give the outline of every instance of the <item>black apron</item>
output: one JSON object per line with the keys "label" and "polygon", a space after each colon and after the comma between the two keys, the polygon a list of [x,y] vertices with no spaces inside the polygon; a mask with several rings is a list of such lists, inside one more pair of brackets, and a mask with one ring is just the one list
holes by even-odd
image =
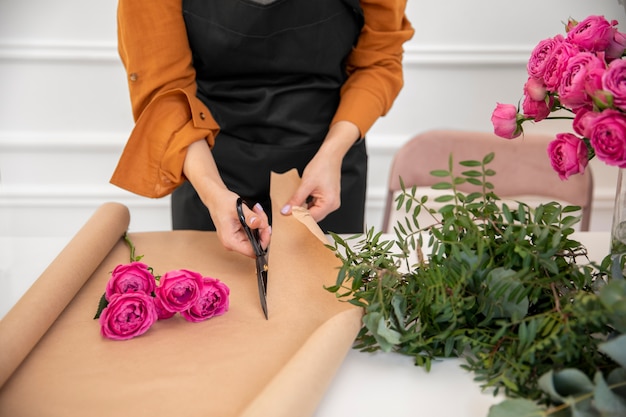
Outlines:
{"label": "black apron", "polygon": [[[228,188],[245,199],[261,203],[267,213],[271,214],[269,195],[270,172],[284,172],[296,167],[300,174],[319,148],[326,134],[339,102],[339,91],[346,79],[345,60],[356,43],[363,23],[362,12],[358,0],[277,0],[268,4],[261,4],[252,0],[183,0],[183,12],[194,64],[198,89],[197,95],[210,110],[220,127],[212,152],[222,178]],[[360,140],[352,146],[343,161],[341,187],[341,208],[327,216],[320,224],[322,230],[340,233],[358,233],[363,231],[367,165],[367,157],[364,140]],[[216,230],[207,210],[190,183],[186,182],[172,194],[173,229]]]}

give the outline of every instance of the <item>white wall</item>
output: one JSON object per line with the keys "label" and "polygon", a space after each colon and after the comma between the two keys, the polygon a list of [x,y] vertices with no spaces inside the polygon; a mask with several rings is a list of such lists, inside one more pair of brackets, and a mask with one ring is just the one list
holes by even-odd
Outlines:
{"label": "white wall", "polygon": [[[48,0],[1,0],[0,9],[0,236],[72,236],[102,201],[120,201],[131,208],[131,231],[166,230],[170,228],[169,199],[151,200],[132,195],[108,184],[108,180],[132,126],[125,76],[116,51],[115,17],[116,1]],[[562,31],[561,22],[570,17],[581,19],[592,13],[624,21],[620,28],[626,32],[626,15],[616,0],[528,0],[524,1],[482,0],[423,1],[409,0],[408,14],[416,30],[415,38],[406,45],[406,85],[389,115],[375,125],[368,138],[371,165],[367,218],[368,226],[380,226],[387,172],[392,155],[401,144],[418,132],[440,127],[491,131],[490,116],[496,102],[517,103],[526,77],[525,65],[531,50],[538,41]],[[608,230],[615,189],[616,170],[594,162],[596,181],[593,230]],[[558,131],[557,126],[544,122],[536,128]]]}

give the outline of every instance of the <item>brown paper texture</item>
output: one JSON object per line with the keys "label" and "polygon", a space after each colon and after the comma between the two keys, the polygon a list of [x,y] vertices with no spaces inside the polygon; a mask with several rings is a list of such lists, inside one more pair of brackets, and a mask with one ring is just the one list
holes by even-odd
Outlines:
{"label": "brown paper texture", "polygon": [[[360,328],[361,310],[338,300],[322,286],[334,284],[340,262],[317,236],[294,216],[284,216],[275,210],[269,257],[268,298],[269,320],[265,320],[258,299],[254,260],[223,249],[214,232],[182,231],[129,234],[139,255],[159,274],[175,269],[190,269],[223,281],[231,288],[230,309],[225,315],[199,323],[189,323],[179,316],[156,323],[145,335],[126,341],[113,341],[102,338],[97,320],[92,318],[111,271],[118,264],[128,262],[129,250],[116,231],[116,243],[108,253],[100,256],[97,268],[83,279],[84,284],[25,359],[0,390],[0,416],[173,416],[273,416],[308,416],[312,414]],[[281,207],[298,184],[297,172],[272,176],[272,199],[274,207]],[[61,282],[66,278],[62,275],[84,256],[84,248],[76,248],[75,257],[64,260],[65,268],[52,282]],[[20,310],[23,316],[31,315],[35,305],[46,302],[46,295],[42,294]],[[4,319],[18,322],[7,324],[15,328],[23,327],[22,316],[12,314]],[[102,235],[91,235],[93,242],[102,242]],[[6,334],[0,331],[0,340],[5,340]],[[32,317],[37,325],[40,318]]]}

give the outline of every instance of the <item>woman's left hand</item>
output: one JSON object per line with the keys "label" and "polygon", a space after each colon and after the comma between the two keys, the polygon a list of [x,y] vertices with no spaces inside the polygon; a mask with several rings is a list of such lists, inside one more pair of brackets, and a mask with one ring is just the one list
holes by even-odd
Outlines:
{"label": "woman's left hand", "polygon": [[329,131],[324,142],[312,160],[308,163],[303,172],[301,184],[281,210],[282,215],[290,215],[292,207],[303,206],[307,208],[314,219],[318,222],[325,218],[328,214],[338,209],[341,204],[340,198],[341,188],[341,169],[343,158],[350,148],[360,136],[357,126],[350,122],[341,121],[334,124]]}

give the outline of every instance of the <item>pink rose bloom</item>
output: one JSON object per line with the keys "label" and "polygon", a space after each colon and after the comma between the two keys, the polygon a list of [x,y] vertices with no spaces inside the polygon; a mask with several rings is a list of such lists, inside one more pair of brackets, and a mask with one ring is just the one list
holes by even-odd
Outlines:
{"label": "pink rose bloom", "polygon": [[586,109],[582,108],[576,112],[573,122],[573,128],[576,133],[584,137],[589,138],[590,134],[590,128],[593,120],[599,113]]}
{"label": "pink rose bloom", "polygon": [[544,76],[546,62],[551,55],[553,50],[561,43],[564,41],[564,37],[560,35],[556,35],[555,37],[542,40],[537,44],[531,53],[527,66],[527,70],[530,77],[539,80],[543,80]]}
{"label": "pink rose bloom", "polygon": [[119,265],[114,269],[106,287],[105,294],[107,300],[110,300],[111,296],[115,294],[121,294],[129,292],[142,292],[151,295],[155,290],[155,278],[146,264],[139,262],[131,262],[133,263]]}
{"label": "pink rose bloom", "polygon": [[115,340],[126,340],[140,335],[146,332],[157,319],[157,313],[154,303],[154,298],[149,295],[142,292],[128,292],[123,294],[113,294],[106,308],[104,308],[100,316],[99,321],[101,328],[101,334],[105,337]]}
{"label": "pink rose bloom", "polygon": [[585,78],[585,90],[588,96],[593,100],[598,100],[606,105],[607,103],[607,93],[603,89],[603,78],[606,68],[596,68],[588,71]]}
{"label": "pink rose bloom", "polygon": [[187,310],[180,313],[187,320],[191,322],[199,322],[217,316],[221,315],[228,311],[229,305],[229,288],[222,282],[214,278],[206,277],[203,280],[203,285],[200,292],[200,296],[194,305]]}
{"label": "pink rose bloom", "polygon": [[556,46],[549,58],[547,60],[543,79],[548,91],[553,92],[557,92],[564,73],[570,59],[581,52],[580,48],[572,44],[565,42],[563,42]]}
{"label": "pink rose bloom", "polygon": [[587,93],[587,86],[591,85],[588,76],[589,73],[596,70],[604,71],[605,67],[605,63],[594,54],[587,52],[582,52],[569,59],[561,78],[558,88],[559,99],[563,105],[572,109],[576,109],[581,107],[592,106],[592,102],[591,98]]}
{"label": "pink rose bloom", "polygon": [[154,304],[157,312],[157,316],[158,320],[165,320],[170,318],[174,316],[176,312],[172,312],[165,309],[161,300],[159,297],[154,297]]}
{"label": "pink rose bloom", "polygon": [[160,285],[156,287],[156,295],[160,300],[164,309],[171,312],[180,312],[188,309],[195,304],[199,296],[203,283],[202,275],[196,272],[182,269],[168,272],[163,275],[160,280]]}
{"label": "pink rose bloom", "polygon": [[626,111],[626,60],[618,59],[620,60],[615,60],[610,63],[606,72],[603,73],[602,82],[605,90],[613,96],[613,102],[614,106],[622,110]]}
{"label": "pink rose bloom", "polygon": [[626,34],[620,32],[615,29],[614,37],[612,41],[606,51],[605,54],[607,61],[611,61],[622,57],[626,49]]}
{"label": "pink rose bloom", "polygon": [[553,97],[550,96],[541,100],[533,100],[530,96],[526,95],[524,99],[522,106],[523,113],[525,117],[529,117],[534,119],[534,121],[538,122],[545,119],[551,113],[552,109],[551,109],[554,101]]}
{"label": "pink rose bloom", "polygon": [[535,78],[529,77],[526,82],[523,89],[525,94],[533,100],[536,101],[544,100],[547,95],[547,90],[545,85],[543,81]]}
{"label": "pink rose bloom", "polygon": [[608,165],[617,166],[621,168],[626,168],[626,114],[616,110],[607,109],[594,118],[589,129],[590,132],[589,139],[597,157]]}
{"label": "pink rose bloom", "polygon": [[522,132],[522,128],[517,124],[517,110],[515,106],[511,104],[505,104],[497,103],[496,107],[493,112],[491,119],[494,129],[495,134],[506,139],[511,139],[520,136]]}
{"label": "pink rose bloom", "polygon": [[617,21],[609,22],[602,16],[591,15],[581,21],[567,33],[567,41],[589,52],[602,52],[608,49],[614,40],[615,29],[613,26],[617,24]]}
{"label": "pink rose bloom", "polygon": [[583,173],[588,163],[588,151],[584,141],[580,138],[570,133],[561,133],[556,135],[556,139],[550,142],[547,149],[552,167],[557,173],[562,180],[566,180],[569,176],[574,174]]}

